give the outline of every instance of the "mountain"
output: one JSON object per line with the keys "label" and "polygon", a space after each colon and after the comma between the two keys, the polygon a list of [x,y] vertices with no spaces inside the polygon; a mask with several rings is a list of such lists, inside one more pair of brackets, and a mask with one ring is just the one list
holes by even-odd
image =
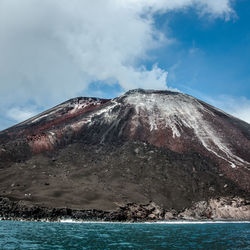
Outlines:
{"label": "mountain", "polygon": [[138,89],[130,91],[119,97],[112,99],[78,97],[65,102],[26,121],[0,132],[0,217],[7,218],[45,219],[56,220],[62,218],[105,220],[134,220],[193,219],[250,219],[250,125],[189,95],[170,91],[159,91]]}

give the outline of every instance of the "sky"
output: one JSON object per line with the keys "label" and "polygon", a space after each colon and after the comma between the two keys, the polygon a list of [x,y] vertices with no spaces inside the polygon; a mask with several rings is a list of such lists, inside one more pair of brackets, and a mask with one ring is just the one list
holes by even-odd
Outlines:
{"label": "sky", "polygon": [[167,89],[180,91],[191,95],[207,102],[245,121],[250,123],[250,15],[250,0],[101,0],[0,0],[0,131],[24,120],[60,103],[77,96],[93,96],[112,99],[128,90],[137,88],[152,89]]}

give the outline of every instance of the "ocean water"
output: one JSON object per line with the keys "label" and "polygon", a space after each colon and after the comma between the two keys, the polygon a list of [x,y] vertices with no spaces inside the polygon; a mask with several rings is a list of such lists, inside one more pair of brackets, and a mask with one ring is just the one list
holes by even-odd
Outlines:
{"label": "ocean water", "polygon": [[0,221],[0,249],[67,249],[250,249],[250,223],[192,223],[188,224],[178,223],[173,224],[153,223],[60,223],[30,222]]}

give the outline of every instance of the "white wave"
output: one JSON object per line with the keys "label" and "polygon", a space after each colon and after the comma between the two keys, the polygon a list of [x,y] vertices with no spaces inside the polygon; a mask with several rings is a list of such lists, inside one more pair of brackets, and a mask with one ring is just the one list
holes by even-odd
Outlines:
{"label": "white wave", "polygon": [[221,220],[215,221],[164,221],[146,222],[118,222],[100,221],[84,221],[68,219],[63,219],[58,221],[58,222],[63,223],[82,223],[89,224],[87,223],[102,224],[216,224],[221,223],[219,224],[237,223],[250,223],[250,221],[219,221]]}
{"label": "white wave", "polygon": [[[228,223],[250,223],[250,221],[161,221],[157,222],[153,222],[153,223],[160,224],[212,224],[223,223],[221,224]],[[149,223],[151,223],[150,221]]]}
{"label": "white wave", "polygon": [[[215,224],[219,223],[223,224],[234,223],[250,223],[250,221],[233,221],[227,220],[221,221],[223,220],[211,221],[186,221],[182,220],[170,221],[162,221],[142,222],[130,222],[128,221],[124,222],[120,222],[100,221],[89,221],[81,220],[65,219],[61,219],[57,221],[51,221],[47,219],[37,220],[31,220],[19,219],[16,221],[27,222],[25,221],[33,222],[37,222],[56,223],[75,223],[80,224],[78,223],[85,224],[131,224]],[[2,217],[0,217],[0,221],[13,221]]]}

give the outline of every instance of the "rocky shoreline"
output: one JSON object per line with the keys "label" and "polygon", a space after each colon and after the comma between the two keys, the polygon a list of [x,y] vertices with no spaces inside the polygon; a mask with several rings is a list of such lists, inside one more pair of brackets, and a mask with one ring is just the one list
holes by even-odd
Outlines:
{"label": "rocky shoreline", "polygon": [[207,202],[205,201],[196,202],[193,206],[182,211],[170,210],[165,210],[161,208],[153,202],[146,204],[137,204],[133,203],[123,204],[117,204],[117,209],[113,211],[104,211],[95,209],[83,210],[64,208],[52,208],[35,205],[25,204],[25,201],[14,201],[4,197],[0,197],[0,220],[7,220],[42,221],[54,222],[67,221],[77,221],[81,222],[85,221],[106,222],[155,222],[159,221],[163,222],[174,221],[250,221],[250,202],[246,200],[236,197],[232,198],[226,197],[216,199],[212,199]]}

